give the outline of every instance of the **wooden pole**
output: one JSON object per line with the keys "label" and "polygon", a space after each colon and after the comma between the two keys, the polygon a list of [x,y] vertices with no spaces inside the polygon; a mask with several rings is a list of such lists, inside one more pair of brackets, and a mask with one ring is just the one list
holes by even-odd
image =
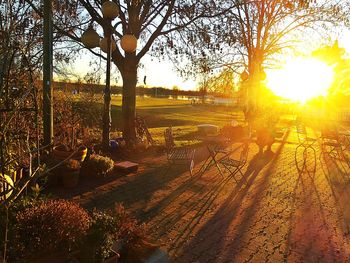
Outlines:
{"label": "wooden pole", "polygon": [[53,37],[52,26],[52,0],[44,0],[44,8],[43,31],[43,35],[44,39],[43,44],[43,125],[44,145],[51,145],[53,141],[53,109],[52,100],[53,96],[52,87],[53,65],[53,46],[52,41]]}
{"label": "wooden pole", "polygon": [[103,119],[102,139],[102,143],[103,149],[107,151],[109,148],[110,135],[111,121],[111,93],[110,82],[111,60],[111,44],[112,38],[111,40],[112,35],[110,29],[108,29],[107,36],[107,57],[106,78],[106,84],[104,92],[104,98]]}

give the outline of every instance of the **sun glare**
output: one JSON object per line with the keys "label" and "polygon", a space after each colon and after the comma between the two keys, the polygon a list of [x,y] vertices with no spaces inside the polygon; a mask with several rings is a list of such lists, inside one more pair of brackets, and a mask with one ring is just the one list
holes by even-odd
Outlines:
{"label": "sun glare", "polygon": [[267,87],[273,91],[276,95],[296,101],[304,102],[314,97],[322,95],[326,95],[329,88],[333,80],[333,69],[321,61],[316,59],[308,58],[295,58],[288,61],[283,68],[267,71]]}

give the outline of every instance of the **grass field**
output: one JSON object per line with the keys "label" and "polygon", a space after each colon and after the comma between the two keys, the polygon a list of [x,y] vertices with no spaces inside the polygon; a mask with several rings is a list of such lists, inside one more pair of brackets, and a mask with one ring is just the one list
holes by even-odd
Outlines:
{"label": "grass field", "polygon": [[[197,130],[197,125],[202,124],[212,124],[216,125],[220,128],[231,123],[232,120],[235,120],[242,124],[244,123],[244,116],[241,108],[234,105],[230,106],[209,104],[200,104],[192,105],[190,101],[182,100],[178,100],[163,98],[137,97],[136,106],[136,114],[144,118],[153,138],[156,142],[161,144],[164,142],[163,133],[166,127],[172,126],[176,142],[180,145],[182,144],[195,143],[194,136]],[[112,139],[120,131],[122,126],[121,119],[121,96],[112,97]],[[281,117],[277,126],[286,128],[286,124],[292,122],[295,116],[284,114]],[[93,121],[86,108],[81,108],[88,122],[90,127],[100,127],[100,122]],[[103,101],[101,99],[88,104],[89,107],[98,109],[97,115],[101,117]],[[79,101],[81,98],[75,98]],[[97,131],[98,135],[101,132]]]}
{"label": "grass field", "polygon": [[[203,105],[199,104],[195,105],[191,105],[190,101],[159,98],[138,98],[136,103],[137,105],[137,114],[144,118],[149,128],[152,135],[156,141],[163,141],[163,132],[166,127],[172,126],[174,130],[174,134],[178,142],[187,142],[192,139],[192,135],[197,129],[196,125],[203,124],[212,124],[217,125],[220,127],[231,122],[232,120],[236,120],[239,122],[243,122],[243,112],[238,108],[234,106],[228,106],[207,104]],[[114,97],[112,100],[112,130],[120,129],[121,125],[121,97]]]}

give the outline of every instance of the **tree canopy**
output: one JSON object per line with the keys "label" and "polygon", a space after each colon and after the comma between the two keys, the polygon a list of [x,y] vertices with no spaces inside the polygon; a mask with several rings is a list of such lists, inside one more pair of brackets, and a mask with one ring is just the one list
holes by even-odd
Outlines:
{"label": "tree canopy", "polygon": [[[123,82],[123,101],[122,108],[123,130],[124,137],[128,140],[135,140],[135,121],[136,109],[135,90],[137,79],[137,70],[141,59],[148,53],[157,57],[168,56],[179,68],[181,76],[186,76],[197,73],[201,68],[202,62],[206,60],[207,72],[215,71],[219,73],[222,67],[229,67],[237,73],[246,68],[251,79],[259,80],[264,66],[279,53],[293,46],[297,39],[294,34],[306,28],[323,27],[327,24],[344,23],[348,22],[345,13],[346,7],[342,1],[286,0],[262,0],[258,1],[246,0],[231,0],[227,1],[209,0],[196,1],[192,0],[112,0],[119,7],[119,17],[112,21],[103,18],[101,7],[105,0],[96,0],[60,1],[54,0],[53,4],[55,9],[54,20],[56,36],[60,36],[65,43],[73,42],[81,47],[81,35],[89,26],[93,26],[102,38],[110,33],[117,44],[111,56],[113,62],[120,72]],[[135,52],[125,53],[118,42],[124,34],[133,34],[138,40],[138,47]],[[41,6],[38,0],[26,0],[37,13],[41,15]],[[106,55],[98,49],[89,49],[92,53],[99,57],[106,59]],[[68,48],[68,52],[76,50]]]}
{"label": "tree canopy", "polygon": [[[136,114],[135,107],[135,90],[137,78],[137,69],[141,59],[144,55],[152,49],[153,54],[160,55],[168,48],[174,49],[174,40],[171,33],[180,31],[203,20],[208,21],[212,18],[222,14],[222,10],[214,8],[220,5],[221,1],[207,0],[200,1],[188,0],[151,0],[139,1],[135,0],[119,1],[112,1],[119,6],[119,17],[113,21],[104,19],[101,10],[101,6],[104,1],[96,0],[92,1],[82,0],[77,1],[65,1],[66,9],[62,8],[62,10],[70,10],[68,14],[75,18],[71,22],[65,12],[61,14],[66,18],[60,20],[54,19],[56,26],[57,32],[80,44],[81,41],[80,36],[89,25],[93,25],[102,36],[106,36],[111,32],[114,40],[117,42],[116,48],[112,53],[112,60],[119,70],[121,74],[123,82],[123,102],[122,106],[123,130],[124,137],[129,141],[135,140],[135,128],[134,119]],[[126,34],[132,34],[137,38],[139,43],[136,52],[124,53],[118,43],[120,38]],[[101,57],[107,58],[97,50],[90,50],[95,54]],[[32,3],[32,7],[36,5],[32,0],[26,0]],[[60,2],[54,1],[58,6]]]}

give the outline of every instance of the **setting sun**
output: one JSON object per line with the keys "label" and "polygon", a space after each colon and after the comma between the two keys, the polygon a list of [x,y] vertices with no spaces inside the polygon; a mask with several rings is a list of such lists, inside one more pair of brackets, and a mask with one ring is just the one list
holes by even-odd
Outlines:
{"label": "setting sun", "polygon": [[288,61],[285,66],[279,69],[273,70],[267,72],[267,87],[273,91],[276,95],[296,101],[304,102],[314,97],[322,95],[326,95],[329,88],[333,80],[333,69],[321,61],[316,59],[308,58],[295,58]]}

